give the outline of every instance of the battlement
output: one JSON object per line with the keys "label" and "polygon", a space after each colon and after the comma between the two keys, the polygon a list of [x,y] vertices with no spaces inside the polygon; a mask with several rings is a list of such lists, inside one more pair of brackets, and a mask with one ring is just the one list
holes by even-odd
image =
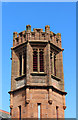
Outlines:
{"label": "battlement", "polygon": [[60,49],[61,47],[61,34],[59,33],[56,34],[51,31],[50,30],[50,26],[48,25],[45,26],[45,33],[42,28],[34,28],[32,32],[31,29],[31,25],[27,25],[26,28],[27,29],[19,33],[15,32],[13,34],[13,47],[15,47],[26,42],[27,41],[35,40],[36,43],[36,40],[41,40],[45,41],[45,40],[49,41],[53,44],[59,47]]}

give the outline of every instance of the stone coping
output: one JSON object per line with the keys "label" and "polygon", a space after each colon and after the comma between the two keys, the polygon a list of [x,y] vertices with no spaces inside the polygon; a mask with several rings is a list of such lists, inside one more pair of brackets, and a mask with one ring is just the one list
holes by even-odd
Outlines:
{"label": "stone coping", "polygon": [[51,77],[58,81],[62,81],[62,79],[52,74],[51,73]]}
{"label": "stone coping", "polygon": [[53,86],[46,86],[48,85],[44,86],[39,86],[35,85],[29,86],[31,85],[27,85],[25,86],[24,86],[20,88],[13,90],[9,91],[8,93],[10,94],[20,90],[23,89],[29,88],[30,89],[34,88],[35,89],[44,89],[42,88],[46,89],[47,87],[47,89],[52,88],[52,90],[60,94],[65,95],[68,93],[63,90],[60,90],[56,88]]}
{"label": "stone coping", "polygon": [[32,72],[31,75],[34,76],[43,76],[48,75],[44,72]]}
{"label": "stone coping", "polygon": [[20,76],[14,79],[17,80],[17,81],[22,79],[22,78],[26,77],[26,74]]}

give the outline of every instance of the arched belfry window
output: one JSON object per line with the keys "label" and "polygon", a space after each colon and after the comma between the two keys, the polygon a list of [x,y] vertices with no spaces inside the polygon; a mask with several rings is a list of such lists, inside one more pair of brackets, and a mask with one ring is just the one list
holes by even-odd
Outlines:
{"label": "arched belfry window", "polygon": [[33,72],[44,72],[44,50],[42,49],[36,48],[38,49],[33,49]]}
{"label": "arched belfry window", "polygon": [[36,59],[38,59],[37,50],[36,48],[34,51],[33,49],[33,71],[36,72],[38,71],[38,67],[37,64],[38,60]]}

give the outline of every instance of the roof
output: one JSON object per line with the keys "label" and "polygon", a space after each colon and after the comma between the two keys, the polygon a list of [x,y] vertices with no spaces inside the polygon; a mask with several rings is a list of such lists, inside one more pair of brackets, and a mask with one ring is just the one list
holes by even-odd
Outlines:
{"label": "roof", "polygon": [[6,111],[0,109],[0,118],[8,118],[6,119],[11,118],[10,113]]}

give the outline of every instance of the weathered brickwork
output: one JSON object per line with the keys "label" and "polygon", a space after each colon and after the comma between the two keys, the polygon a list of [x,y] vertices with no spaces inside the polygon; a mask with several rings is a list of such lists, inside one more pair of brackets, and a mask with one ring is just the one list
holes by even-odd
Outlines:
{"label": "weathered brickwork", "polygon": [[22,106],[21,108],[22,112],[21,114],[23,118],[37,118],[38,116],[38,103],[41,103],[41,114],[42,118],[56,118],[56,106],[58,106],[59,117],[62,118],[64,117],[63,100],[62,95],[59,94],[55,92],[52,93],[52,99],[53,103],[51,104],[48,103],[48,90],[46,89],[30,89],[30,94],[29,92],[30,96],[30,103],[28,104],[25,103],[25,88],[24,90],[20,90],[20,91],[14,93],[13,98],[13,107],[14,107],[13,109],[12,116],[16,118],[19,118],[19,110],[18,106],[22,105],[20,106]]}
{"label": "weathered brickwork", "polygon": [[26,31],[23,31],[19,33],[15,32],[13,34],[13,47],[11,48],[12,52],[12,62],[11,81],[11,91],[9,92],[10,94],[10,102],[11,114],[12,118],[38,118],[38,107],[40,104],[40,118],[64,118],[64,111],[66,108],[65,101],[65,97],[66,93],[64,90],[64,83],[63,66],[63,62],[62,53],[64,49],[62,49],[61,44],[61,34],[59,33],[56,34],[51,31],[50,30],[50,26],[46,25],[45,28],[45,32],[43,32],[43,29],[37,28],[33,29],[33,31],[31,31],[31,26],[29,25],[26,26]]}

